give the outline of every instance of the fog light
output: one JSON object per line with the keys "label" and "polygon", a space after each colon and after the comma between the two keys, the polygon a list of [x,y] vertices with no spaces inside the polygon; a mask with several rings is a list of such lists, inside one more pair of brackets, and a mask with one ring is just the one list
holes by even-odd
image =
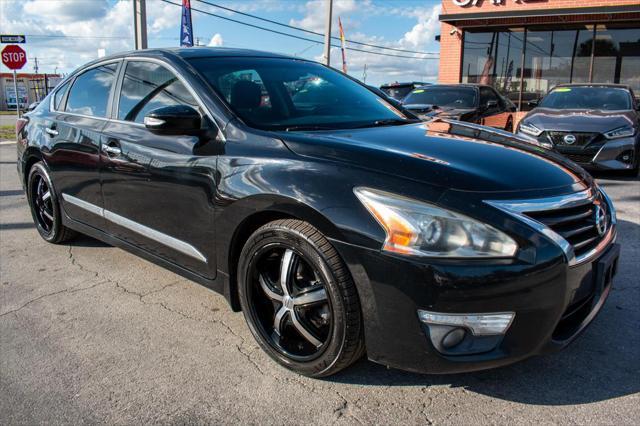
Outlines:
{"label": "fog light", "polygon": [[456,328],[446,334],[441,343],[443,348],[450,349],[456,346],[462,342],[465,338],[466,332],[464,328]]}
{"label": "fog light", "polygon": [[626,150],[628,151],[624,151],[618,155],[617,160],[628,164],[632,164],[633,162],[633,154],[634,154],[633,150]]}
{"label": "fog light", "polygon": [[511,324],[515,315],[514,312],[477,314],[461,314],[439,313],[422,310],[418,310],[419,319],[426,324],[455,326],[459,327],[463,327],[471,331],[474,336],[492,335],[501,335],[505,333]]}

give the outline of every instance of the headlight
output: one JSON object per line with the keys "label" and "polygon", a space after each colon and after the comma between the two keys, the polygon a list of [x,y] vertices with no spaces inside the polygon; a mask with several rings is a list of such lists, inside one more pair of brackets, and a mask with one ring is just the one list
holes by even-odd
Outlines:
{"label": "headlight", "polygon": [[526,123],[520,123],[519,128],[520,131],[526,134],[536,137],[540,135],[543,131],[537,127],[532,124]]}
{"label": "headlight", "polygon": [[354,193],[385,230],[386,235],[383,250],[397,253],[420,256],[441,257],[513,257],[517,250],[517,244],[511,237],[488,225],[454,212],[433,205],[386,192],[363,187],[356,187]]}
{"label": "headlight", "polygon": [[634,135],[635,133],[635,129],[631,126],[625,126],[614,129],[608,132],[604,133],[604,136],[608,139],[613,139],[625,137],[630,137]]}

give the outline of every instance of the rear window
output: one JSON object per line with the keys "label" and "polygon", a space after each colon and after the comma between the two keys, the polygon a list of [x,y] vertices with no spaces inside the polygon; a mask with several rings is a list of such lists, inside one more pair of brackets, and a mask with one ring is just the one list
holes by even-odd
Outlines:
{"label": "rear window", "polygon": [[407,105],[414,104],[422,104],[442,107],[469,108],[474,108],[477,103],[477,91],[469,87],[430,87],[426,88],[420,88],[415,90],[404,99],[403,104]]}
{"label": "rear window", "polygon": [[56,110],[60,110],[62,106],[62,102],[70,84],[70,82],[67,82],[63,85],[55,92],[54,97],[54,109]]}
{"label": "rear window", "polygon": [[631,110],[632,102],[630,93],[625,88],[607,87],[579,87],[559,87],[552,90],[540,103],[540,107],[555,109],[584,109],[607,110]]}

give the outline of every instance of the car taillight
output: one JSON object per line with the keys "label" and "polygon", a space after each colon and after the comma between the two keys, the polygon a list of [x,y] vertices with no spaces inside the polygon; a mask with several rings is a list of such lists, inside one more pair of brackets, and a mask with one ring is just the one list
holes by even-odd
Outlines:
{"label": "car taillight", "polygon": [[20,137],[19,136],[21,132],[29,121],[28,118],[24,117],[22,118],[17,119],[16,124],[16,137]]}

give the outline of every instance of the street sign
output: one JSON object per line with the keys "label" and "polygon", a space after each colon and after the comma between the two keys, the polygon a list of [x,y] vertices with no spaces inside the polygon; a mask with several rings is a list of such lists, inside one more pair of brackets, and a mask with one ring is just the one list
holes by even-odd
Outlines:
{"label": "street sign", "polygon": [[2,62],[6,67],[12,70],[17,70],[22,68],[26,64],[27,60],[26,52],[18,45],[8,45],[3,49],[1,54]]}
{"label": "street sign", "polygon": [[0,43],[7,44],[19,44],[26,43],[26,36],[24,35],[10,35],[2,34],[4,35],[0,35]]}

